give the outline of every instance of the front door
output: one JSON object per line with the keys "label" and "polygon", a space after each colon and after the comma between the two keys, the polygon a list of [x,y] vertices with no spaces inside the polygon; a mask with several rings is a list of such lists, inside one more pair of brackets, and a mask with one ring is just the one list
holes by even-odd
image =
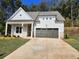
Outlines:
{"label": "front door", "polygon": [[30,37],[31,35],[31,24],[28,24],[27,36]]}

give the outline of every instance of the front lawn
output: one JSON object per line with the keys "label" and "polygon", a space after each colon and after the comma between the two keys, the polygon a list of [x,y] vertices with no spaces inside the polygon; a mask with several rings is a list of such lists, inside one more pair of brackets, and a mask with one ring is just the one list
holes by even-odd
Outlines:
{"label": "front lawn", "polygon": [[67,39],[63,39],[68,43],[73,47],[79,51],[79,34],[74,35],[69,36],[69,38]]}
{"label": "front lawn", "polygon": [[0,37],[0,59],[4,59],[3,58],[11,53],[22,45],[26,43],[26,42],[30,40],[26,40],[21,38],[16,38],[4,37]]}

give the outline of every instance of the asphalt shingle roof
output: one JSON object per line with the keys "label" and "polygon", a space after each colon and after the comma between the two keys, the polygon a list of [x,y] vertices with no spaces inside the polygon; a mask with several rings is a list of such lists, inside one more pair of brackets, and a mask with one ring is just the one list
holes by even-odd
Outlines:
{"label": "asphalt shingle roof", "polygon": [[35,21],[36,17],[41,16],[45,15],[43,16],[49,16],[49,15],[58,17],[57,18],[57,20],[65,20],[61,14],[57,11],[48,11],[44,12],[27,12]]}
{"label": "asphalt shingle roof", "polygon": [[[61,14],[57,11],[43,11],[41,12],[25,12],[27,13],[31,16],[34,21],[35,19],[36,21],[37,17],[42,16],[56,16],[57,21],[58,20],[62,20],[65,21],[65,20]],[[14,16],[15,18],[15,16],[20,10],[24,10],[20,7],[8,20],[11,20]]]}

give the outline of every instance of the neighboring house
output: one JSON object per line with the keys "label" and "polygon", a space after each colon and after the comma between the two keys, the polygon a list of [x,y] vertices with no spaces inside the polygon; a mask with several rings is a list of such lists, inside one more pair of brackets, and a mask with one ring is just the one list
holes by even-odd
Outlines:
{"label": "neighboring house", "polygon": [[12,35],[10,36],[16,35],[14,36],[19,36],[24,38],[29,37],[41,37],[56,38],[64,38],[64,20],[65,20],[58,11],[53,11],[39,12],[26,12],[20,7],[6,22],[6,24],[5,35],[10,34]]}

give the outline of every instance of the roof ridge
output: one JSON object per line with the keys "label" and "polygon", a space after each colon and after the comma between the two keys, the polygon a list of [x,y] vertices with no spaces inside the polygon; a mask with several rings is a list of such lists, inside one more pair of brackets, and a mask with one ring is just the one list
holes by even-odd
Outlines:
{"label": "roof ridge", "polygon": [[[28,11],[29,13],[32,12],[59,12],[57,11]],[[27,11],[26,10],[26,12],[27,12]]]}

